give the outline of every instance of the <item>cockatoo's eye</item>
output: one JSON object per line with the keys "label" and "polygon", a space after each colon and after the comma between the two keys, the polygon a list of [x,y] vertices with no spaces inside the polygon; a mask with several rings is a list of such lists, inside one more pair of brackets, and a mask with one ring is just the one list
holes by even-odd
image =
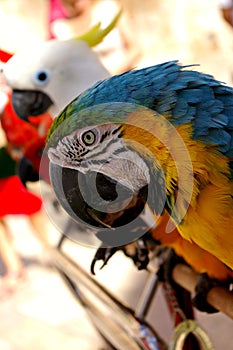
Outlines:
{"label": "cockatoo's eye", "polygon": [[50,78],[50,76],[49,72],[45,69],[40,69],[42,70],[38,70],[34,75],[33,78],[34,82],[38,85],[43,85],[47,84]]}
{"label": "cockatoo's eye", "polygon": [[87,130],[89,131],[84,132],[81,137],[82,141],[86,146],[90,146],[94,144],[96,140],[96,133],[92,130]]}

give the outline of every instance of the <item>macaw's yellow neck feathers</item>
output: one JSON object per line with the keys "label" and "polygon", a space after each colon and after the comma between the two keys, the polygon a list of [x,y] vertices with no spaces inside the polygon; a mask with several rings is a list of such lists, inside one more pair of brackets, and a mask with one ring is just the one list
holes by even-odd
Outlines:
{"label": "macaw's yellow neck feathers", "polygon": [[120,17],[122,13],[122,11],[121,9],[106,28],[101,28],[101,24],[100,22],[93,27],[86,33],[76,38],[78,40],[82,40],[86,42],[90,47],[93,47],[100,43],[110,31],[114,28]]}
{"label": "macaw's yellow neck feathers", "polygon": [[214,256],[194,243],[189,241],[185,239],[181,236],[176,227],[172,232],[168,234],[166,232],[166,227],[169,220],[169,214],[165,211],[163,216],[159,218],[157,227],[152,230],[152,235],[155,239],[160,241],[163,245],[171,247],[175,250],[177,254],[183,257],[191,266],[195,268],[197,272],[202,273],[208,272],[208,275],[213,278],[216,278],[220,280],[225,280],[229,277],[233,278],[233,273],[218,259]]}
{"label": "macaw's yellow neck feathers", "polygon": [[[175,202],[177,186],[182,186],[184,200],[186,200],[190,190],[190,186],[192,186],[192,196],[189,200],[190,206],[195,206],[196,200],[201,190],[208,184],[213,184],[220,188],[229,182],[229,176],[230,172],[227,158],[223,155],[214,147],[192,139],[192,130],[191,125],[186,124],[175,128],[177,129],[167,127],[167,120],[164,118],[157,121],[153,120],[147,116],[140,115],[140,122],[134,120],[134,125],[131,124],[131,119],[126,121],[130,124],[123,125],[123,131],[125,142],[129,144],[144,157],[148,159],[152,165],[159,163],[165,174],[167,194],[174,194],[174,202]],[[186,172],[186,178],[182,178],[182,184],[179,176]],[[179,140],[181,135],[183,143]]]}
{"label": "macaw's yellow neck feathers", "polygon": [[[169,212],[177,224],[177,228],[182,237],[190,242],[194,242],[200,247],[210,252],[233,269],[233,243],[231,231],[233,226],[233,184],[230,180],[230,171],[227,158],[217,150],[215,146],[206,144],[200,141],[192,140],[192,129],[190,125],[183,125],[176,128],[176,130],[170,128],[166,128],[166,119],[160,120],[156,123],[147,118],[147,120],[140,121],[145,128],[132,125],[124,125],[123,130],[124,138],[138,152],[144,157],[148,153],[147,159],[149,159],[153,168],[153,154],[156,159],[155,164],[159,163],[163,170],[166,182],[167,196],[167,203],[169,207]],[[181,180],[181,174],[187,170],[187,176]],[[181,136],[184,142],[182,146],[177,133]],[[182,148],[188,149],[189,159]],[[182,198],[178,203],[178,193],[181,193]],[[192,189],[191,197],[188,199],[190,189]],[[188,209],[184,216],[184,209]],[[190,167],[189,158],[191,162],[192,167]],[[185,161],[183,156],[187,156]],[[140,147],[136,146],[140,143]]]}
{"label": "macaw's yellow neck feathers", "polygon": [[211,184],[207,185],[200,193],[197,199],[196,206],[194,207],[190,207],[184,220],[178,228],[179,232],[185,239],[196,242],[201,247],[205,249],[217,257],[233,270],[233,242],[232,238],[233,216],[233,207],[232,186],[230,182],[220,188]]}
{"label": "macaw's yellow neck feathers", "polygon": [[[177,229],[183,238],[189,242],[197,245],[215,256],[233,270],[233,241],[232,237],[233,217],[233,184],[230,177],[229,159],[219,152],[216,146],[192,139],[193,134],[191,125],[187,124],[175,127],[167,125],[169,120],[160,116],[154,117],[147,112],[143,112],[131,119],[127,117],[127,123],[122,126],[124,141],[149,161],[151,168],[159,163],[164,172],[164,177],[166,182],[167,198],[166,208],[175,223]],[[156,231],[154,236],[166,243],[166,237],[158,237],[160,231]],[[174,226],[170,234],[165,227],[167,236],[174,235]],[[179,193],[183,197],[177,205]],[[180,178],[186,170],[186,178]],[[192,192],[188,201],[188,197],[190,188]],[[187,209],[183,216],[183,208]],[[184,143],[180,141],[179,135]]]}

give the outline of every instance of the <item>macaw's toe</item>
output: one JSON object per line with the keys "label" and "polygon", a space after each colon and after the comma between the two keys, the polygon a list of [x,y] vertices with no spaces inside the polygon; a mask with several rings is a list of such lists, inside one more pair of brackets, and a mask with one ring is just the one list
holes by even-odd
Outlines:
{"label": "macaw's toe", "polygon": [[174,316],[179,318],[184,316],[188,319],[193,319],[194,315],[193,314],[193,308],[191,298],[191,293],[175,282],[173,278],[173,271],[177,264],[187,264],[184,259],[177,255],[174,250],[171,249],[170,252],[168,249],[168,254],[165,260],[157,273],[159,279],[162,283],[164,289],[168,299],[169,304],[174,315]]}
{"label": "macaw's toe", "polygon": [[159,271],[157,272],[158,278],[159,276],[160,281],[164,282],[168,282],[171,286],[176,287],[177,285],[174,281],[172,276],[173,270],[174,269],[176,265],[181,264],[186,264],[186,263],[183,258],[179,256],[171,249],[167,257],[163,263],[160,267]]}
{"label": "macaw's toe", "polygon": [[142,270],[147,268],[149,261],[149,250],[145,247],[133,242],[132,244],[127,245],[122,249],[124,253],[127,257],[131,258],[138,270]]}
{"label": "macaw's toe", "polygon": [[92,274],[95,274],[95,268],[96,264],[98,261],[102,261],[103,263],[100,269],[107,265],[107,264],[110,259],[117,251],[121,250],[128,258],[132,259],[138,270],[146,269],[149,262],[149,251],[146,247],[138,245],[137,241],[130,244],[124,246],[116,247],[108,247],[104,246],[104,244],[98,248],[92,261],[90,269]]}
{"label": "macaw's toe", "polygon": [[197,283],[195,289],[195,293],[196,293],[192,300],[193,304],[198,310],[209,313],[215,313],[219,311],[213,307],[208,303],[207,298],[208,293],[213,287],[218,286],[223,286],[223,283],[215,279],[212,279],[205,273],[199,275]]}
{"label": "macaw's toe", "polygon": [[103,263],[101,267],[99,268],[101,269],[105,266],[106,266],[111,257],[114,255],[119,248],[117,247],[104,247],[100,246],[97,250],[93,259],[91,265],[90,269],[92,274],[95,275],[95,266],[97,262],[98,261],[102,261]]}

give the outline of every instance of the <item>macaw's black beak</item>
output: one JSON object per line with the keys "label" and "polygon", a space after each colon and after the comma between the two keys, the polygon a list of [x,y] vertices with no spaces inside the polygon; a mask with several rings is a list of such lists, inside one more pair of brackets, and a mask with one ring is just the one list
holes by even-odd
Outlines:
{"label": "macaw's black beak", "polygon": [[76,221],[82,221],[91,225],[95,226],[95,224],[87,212],[87,206],[83,197],[80,191],[78,180],[78,172],[74,170],[61,167],[55,164],[50,162],[49,168],[50,178],[51,183],[58,200],[67,213]]}
{"label": "macaw's black beak", "polygon": [[148,196],[148,186],[143,187],[139,192],[135,193],[130,189],[122,184],[101,173],[90,171],[86,175],[76,170],[62,167],[50,162],[50,180],[56,195],[61,205],[65,210],[76,222],[80,222],[96,230],[95,236],[106,246],[119,246],[127,244],[137,239],[147,232],[154,224],[154,218],[148,217],[145,204]]}
{"label": "macaw's black beak", "polygon": [[[50,177],[53,188],[60,203],[70,216],[77,221],[82,221],[86,224],[99,228],[107,228],[112,229],[118,216],[122,215],[122,210],[121,205],[126,201],[133,196],[132,190],[118,183],[112,179],[100,173],[94,172],[88,172],[86,175],[76,170],[61,167],[50,162]],[[112,223],[109,217],[113,218]]]}
{"label": "macaw's black beak", "polygon": [[48,110],[48,109],[53,103],[49,96],[44,93],[40,91],[32,90],[13,90],[12,95],[12,101],[13,107],[17,115],[22,119],[26,121],[28,121],[28,117],[31,116],[37,116],[43,113]]}

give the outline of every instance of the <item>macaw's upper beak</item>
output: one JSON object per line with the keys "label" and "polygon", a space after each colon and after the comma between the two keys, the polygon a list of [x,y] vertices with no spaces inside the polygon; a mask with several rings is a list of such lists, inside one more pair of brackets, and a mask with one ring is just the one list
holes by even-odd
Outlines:
{"label": "macaw's upper beak", "polygon": [[48,110],[48,109],[53,103],[49,96],[47,95],[43,92],[35,90],[13,90],[12,95],[12,101],[13,107],[17,115],[22,119],[26,121],[28,121],[28,117],[31,116],[37,116],[43,113]]}

